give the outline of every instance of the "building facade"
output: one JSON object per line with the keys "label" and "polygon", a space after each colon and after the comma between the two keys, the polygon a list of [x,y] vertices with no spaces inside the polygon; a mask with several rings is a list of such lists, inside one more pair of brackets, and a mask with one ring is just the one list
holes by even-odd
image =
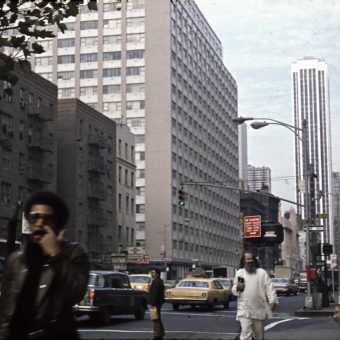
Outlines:
{"label": "building facade", "polygon": [[[32,193],[43,190],[56,190],[57,174],[57,133],[56,128],[57,106],[57,86],[32,72],[25,72],[17,65],[14,72],[19,78],[17,84],[11,89],[7,83],[1,83],[0,100],[0,219],[0,236],[1,240],[7,239],[7,227],[10,218],[14,217],[15,206],[19,205],[17,229],[17,236],[21,241],[21,208],[25,201]],[[10,95],[5,91],[8,87],[12,91]]]}
{"label": "building facade", "polygon": [[239,160],[239,168],[240,188],[243,189],[248,189],[248,155],[247,134],[247,125],[245,124],[240,124],[242,125],[238,125],[238,134]]}
{"label": "building facade", "polygon": [[[254,191],[261,190],[262,188],[266,188],[270,193],[271,191],[271,169],[268,167],[263,166],[261,167],[257,167],[250,165],[248,165],[248,184],[249,190]],[[244,125],[246,124],[241,124]]]}
{"label": "building facade", "polygon": [[[127,124],[135,135],[136,185],[136,232],[139,244],[145,244],[145,255],[154,260],[166,260],[170,267],[169,277],[173,276],[180,277],[191,268],[193,263],[206,267],[225,265],[236,267],[238,259],[233,250],[239,243],[238,221],[239,209],[239,193],[201,184],[203,183],[238,182],[237,128],[231,121],[237,114],[237,89],[236,82],[223,64],[221,43],[198,8],[194,1],[158,1],[144,0],[114,1],[98,1],[98,11],[89,13],[86,6],[81,7],[81,13],[76,19],[70,18],[67,23],[68,30],[54,39],[44,39],[43,44],[47,52],[32,60],[36,72],[58,84],[59,98],[77,97],[112,119]],[[185,207],[177,206],[177,192],[182,187],[188,193]],[[199,185],[190,185],[196,181]]]}
{"label": "building facade", "polygon": [[64,197],[71,209],[69,222],[66,228],[66,238],[80,242],[89,255],[93,268],[111,268],[111,254],[117,252],[120,245],[122,246],[134,244],[135,214],[134,209],[135,193],[135,168],[133,163],[134,155],[134,136],[128,133],[128,129],[117,128],[116,123],[77,99],[60,99],[58,106],[58,176],[57,187],[58,193]]}
{"label": "building facade", "polygon": [[335,252],[338,256],[338,261],[340,258],[340,173],[338,172],[333,172],[333,193],[332,197],[333,201],[334,216],[335,244]]}
{"label": "building facade", "polygon": [[[326,214],[326,218],[317,219],[316,224],[324,226],[324,231],[321,235],[321,242],[334,244],[333,210],[332,205],[332,172],[331,149],[330,110],[328,72],[328,67],[325,61],[316,58],[306,57],[293,63],[291,67],[292,87],[292,103],[295,126],[302,129],[304,121],[306,123],[308,152],[308,159],[309,175],[315,174],[315,196],[311,198],[311,204],[315,204],[315,214]],[[302,142],[300,138],[295,138],[296,187],[301,189],[296,193],[298,204],[305,204],[304,199],[304,194],[305,190],[310,190],[309,186],[303,174],[304,165],[303,158]],[[304,213],[298,205],[298,214],[304,216]]]}

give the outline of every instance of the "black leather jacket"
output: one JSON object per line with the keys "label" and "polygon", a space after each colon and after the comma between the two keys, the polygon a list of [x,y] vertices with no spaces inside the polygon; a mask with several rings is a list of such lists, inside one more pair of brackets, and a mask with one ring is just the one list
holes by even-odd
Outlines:
{"label": "black leather jacket", "polygon": [[[53,258],[46,258],[43,264],[35,301],[35,316],[34,325],[28,334],[28,338],[52,338],[56,339],[63,338],[65,339],[78,337],[74,323],[73,306],[81,300],[86,292],[89,270],[89,263],[86,253],[76,244],[64,241],[61,241],[61,253],[57,256]],[[14,337],[10,333],[10,324],[16,309],[18,297],[23,287],[28,271],[26,257],[26,252],[27,244],[23,248],[11,254],[7,262],[1,289],[0,304],[0,339],[5,339]]]}

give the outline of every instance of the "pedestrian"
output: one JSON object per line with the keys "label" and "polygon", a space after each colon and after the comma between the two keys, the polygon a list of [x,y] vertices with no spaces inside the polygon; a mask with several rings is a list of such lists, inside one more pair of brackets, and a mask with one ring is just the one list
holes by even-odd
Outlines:
{"label": "pedestrian", "polygon": [[164,327],[161,318],[161,309],[164,302],[164,294],[165,290],[163,281],[160,277],[160,269],[156,268],[150,271],[152,281],[149,292],[149,301],[151,308],[156,309],[157,313],[156,318],[152,320],[153,322],[153,327],[154,335],[153,339],[162,339],[165,334]]}
{"label": "pedestrian", "polygon": [[1,291],[0,304],[0,339],[79,339],[74,320],[73,306],[81,300],[86,292],[89,270],[89,262],[86,254],[77,244],[68,242],[63,240],[64,227],[69,215],[68,209],[63,199],[53,192],[43,191],[32,195],[26,202],[24,206],[24,215],[28,222],[28,227],[31,233],[21,249],[11,254],[7,260]]}
{"label": "pedestrian", "polygon": [[236,273],[232,289],[232,293],[237,297],[238,302],[236,319],[240,321],[241,329],[240,336],[240,340],[246,340],[255,339],[257,340],[264,339],[264,322],[266,318],[271,317],[271,313],[278,302],[277,294],[269,276],[264,269],[260,268],[259,262],[251,251],[246,250],[241,257],[240,268]]}

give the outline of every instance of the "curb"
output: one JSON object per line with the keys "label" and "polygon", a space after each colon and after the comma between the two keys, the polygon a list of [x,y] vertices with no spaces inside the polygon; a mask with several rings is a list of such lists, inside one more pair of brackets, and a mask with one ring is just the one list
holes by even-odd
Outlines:
{"label": "curb", "polygon": [[334,313],[334,308],[328,308],[326,309],[322,309],[318,310],[314,309],[300,309],[295,311],[294,314],[295,316],[306,317],[304,316],[315,317],[328,317],[333,315]]}

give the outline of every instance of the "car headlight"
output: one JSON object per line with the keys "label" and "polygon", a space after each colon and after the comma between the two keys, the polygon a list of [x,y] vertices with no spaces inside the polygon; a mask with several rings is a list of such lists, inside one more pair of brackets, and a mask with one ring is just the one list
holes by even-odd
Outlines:
{"label": "car headlight", "polygon": [[171,296],[171,292],[170,291],[166,291],[166,296]]}

